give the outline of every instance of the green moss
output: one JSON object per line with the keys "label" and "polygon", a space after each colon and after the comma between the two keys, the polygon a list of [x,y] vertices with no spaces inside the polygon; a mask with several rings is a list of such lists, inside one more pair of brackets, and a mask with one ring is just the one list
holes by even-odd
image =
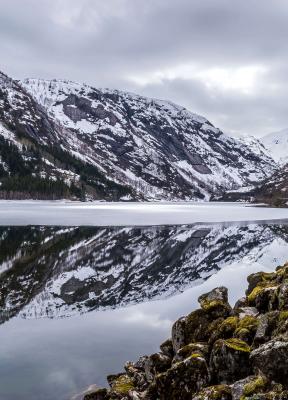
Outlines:
{"label": "green moss", "polygon": [[226,307],[226,303],[220,300],[214,300],[210,301],[206,300],[208,301],[203,301],[201,304],[202,309],[207,312],[214,310],[221,307]]}
{"label": "green moss", "polygon": [[133,389],[134,389],[134,384],[131,378],[126,375],[122,375],[113,382],[112,391],[121,394],[128,394],[129,391]]}
{"label": "green moss", "polygon": [[288,318],[288,311],[281,311],[279,315],[279,322],[283,322],[287,320]]}
{"label": "green moss", "polygon": [[199,343],[191,343],[183,347],[179,350],[177,354],[184,359],[192,355],[198,354],[197,355],[198,357],[202,357],[208,352],[207,345],[206,345]]}
{"label": "green moss", "polygon": [[265,390],[267,384],[267,380],[266,378],[262,376],[259,376],[252,381],[248,383],[244,386],[243,395],[241,398],[241,400],[243,400],[248,396],[261,392]]}
{"label": "green moss", "polygon": [[224,341],[224,342],[226,345],[228,347],[234,350],[244,352],[250,352],[251,350],[250,346],[245,342],[237,338],[232,338]]}
{"label": "green moss", "polygon": [[259,325],[259,321],[256,317],[252,316],[246,316],[240,320],[237,328],[240,329],[246,329],[250,330],[253,329],[257,329],[258,325]]}
{"label": "green moss", "polygon": [[248,296],[248,303],[250,304],[254,303],[254,302],[256,298],[264,289],[264,287],[260,286],[256,286]]}
{"label": "green moss", "polygon": [[220,328],[221,331],[225,331],[230,330],[228,331],[233,331],[237,328],[238,324],[239,318],[235,316],[231,316],[233,317],[229,317],[224,320],[221,325]]}
{"label": "green moss", "polygon": [[202,355],[199,353],[194,353],[190,355],[190,358],[198,358],[202,357],[203,359],[203,355]]}

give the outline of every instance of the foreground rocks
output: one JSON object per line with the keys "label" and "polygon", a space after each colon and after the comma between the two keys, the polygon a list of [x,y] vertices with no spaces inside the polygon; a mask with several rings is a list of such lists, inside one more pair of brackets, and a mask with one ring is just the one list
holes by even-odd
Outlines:
{"label": "foreground rocks", "polygon": [[162,344],[158,353],[142,357],[135,363],[129,362],[124,366],[124,373],[107,377],[110,389],[95,388],[84,395],[83,400],[207,400],[288,400],[288,263],[271,273],[259,272],[248,277],[249,285],[245,296],[236,303],[233,309],[229,306],[227,289],[223,287],[217,288],[199,298],[201,308],[175,322],[172,328],[171,338]]}

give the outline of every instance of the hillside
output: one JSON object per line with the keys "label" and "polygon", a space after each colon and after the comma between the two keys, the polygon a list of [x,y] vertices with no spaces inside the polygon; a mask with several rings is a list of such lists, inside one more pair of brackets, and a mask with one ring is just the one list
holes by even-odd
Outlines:
{"label": "hillside", "polygon": [[1,183],[0,198],[64,198],[118,200],[122,199],[147,200],[209,200],[211,196],[252,183],[256,183],[269,176],[276,170],[276,164],[261,146],[251,146],[226,135],[216,128],[205,118],[192,113],[182,107],[166,101],[156,100],[114,90],[101,90],[68,81],[53,81],[30,79],[21,82],[13,80],[0,73],[0,177]]}
{"label": "hillside", "polygon": [[275,161],[279,162],[282,164],[284,164],[288,162],[288,129],[285,129],[280,131],[271,133],[261,138],[261,141],[264,145],[270,152],[271,156],[273,157]]}

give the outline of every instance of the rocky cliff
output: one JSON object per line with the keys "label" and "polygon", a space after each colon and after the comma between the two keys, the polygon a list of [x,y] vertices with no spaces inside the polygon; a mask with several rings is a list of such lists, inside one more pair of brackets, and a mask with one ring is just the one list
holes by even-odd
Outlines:
{"label": "rocky cliff", "polygon": [[171,338],[159,346],[161,352],[142,357],[136,362],[127,362],[124,367],[124,372],[108,377],[110,389],[94,388],[84,395],[83,400],[181,400],[288,400],[288,263],[271,273],[258,272],[249,276],[246,296],[240,299],[233,308],[229,305],[226,287],[219,287],[199,297],[200,308],[175,322],[172,328]]}

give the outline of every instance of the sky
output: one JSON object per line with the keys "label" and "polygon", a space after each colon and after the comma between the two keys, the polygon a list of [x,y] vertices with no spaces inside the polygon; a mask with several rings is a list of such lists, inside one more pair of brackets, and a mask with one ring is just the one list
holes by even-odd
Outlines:
{"label": "sky", "polygon": [[251,134],[259,136],[288,127],[288,0],[94,0],[0,0],[0,70],[17,79],[29,77],[51,79],[58,78],[87,83],[95,87],[107,87],[130,91],[152,97],[170,100],[208,118],[212,123],[226,132],[234,135]]}

